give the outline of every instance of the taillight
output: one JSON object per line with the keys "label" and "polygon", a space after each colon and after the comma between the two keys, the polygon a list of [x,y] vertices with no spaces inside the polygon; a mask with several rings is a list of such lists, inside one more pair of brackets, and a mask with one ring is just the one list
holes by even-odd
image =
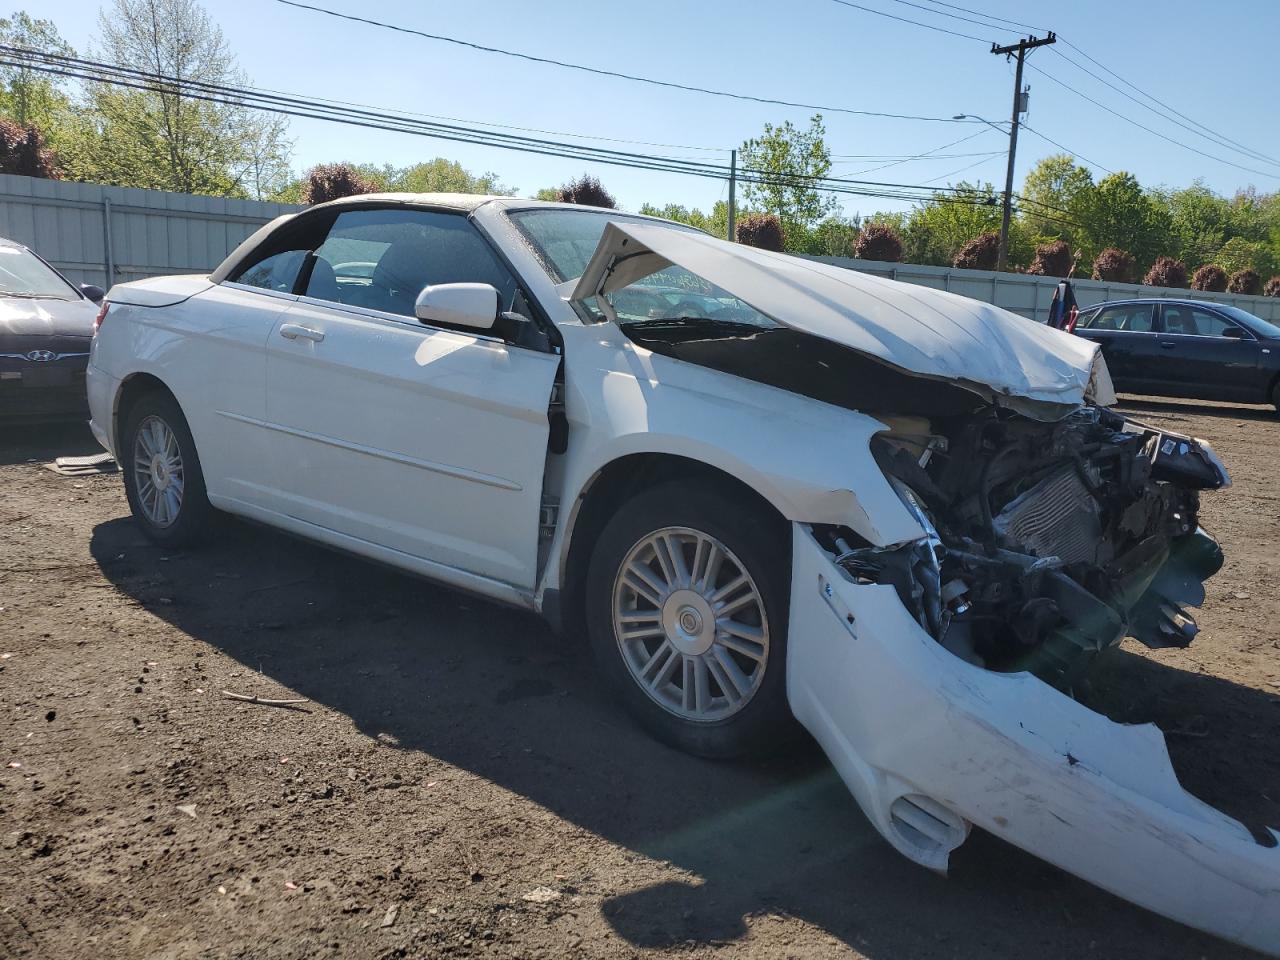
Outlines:
{"label": "taillight", "polygon": [[104,299],[95,318],[94,325],[94,334],[96,335],[107,315],[110,304]]}

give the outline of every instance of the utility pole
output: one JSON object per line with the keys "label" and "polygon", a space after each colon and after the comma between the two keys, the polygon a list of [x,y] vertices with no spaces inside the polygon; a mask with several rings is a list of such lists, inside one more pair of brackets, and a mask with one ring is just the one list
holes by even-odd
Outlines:
{"label": "utility pole", "polygon": [[1022,89],[1023,69],[1025,58],[1028,52],[1038,47],[1056,43],[1056,36],[1051,30],[1044,38],[1029,37],[1011,45],[1003,46],[992,45],[991,54],[1003,54],[1007,57],[1016,55],[1017,61],[1014,89],[1006,181],[1003,202],[1002,220],[999,241],[997,271],[1004,272],[1007,266],[1008,252],[1008,237],[1010,228],[1015,160],[1023,94]]}
{"label": "utility pole", "polygon": [[731,153],[731,160],[728,196],[727,231],[727,239],[731,242],[735,240],[736,200],[736,172],[737,150],[733,149]]}

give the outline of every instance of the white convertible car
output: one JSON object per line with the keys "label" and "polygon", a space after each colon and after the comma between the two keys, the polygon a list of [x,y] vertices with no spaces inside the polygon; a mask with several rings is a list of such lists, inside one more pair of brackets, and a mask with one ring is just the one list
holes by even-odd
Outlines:
{"label": "white convertible car", "polygon": [[166,277],[115,286],[101,314],[87,376],[94,434],[119,460],[131,509],[147,535],[166,545],[190,541],[220,509],[544,615],[558,626],[582,629],[620,699],[658,738],[702,756],[728,756],[783,747],[803,725],[818,740],[876,829],[907,858],[939,871],[974,824],[1153,911],[1265,951],[1280,953],[1280,850],[1180,788],[1156,727],[1117,725],[1077,701],[1087,671],[1128,634],[1153,647],[1188,644],[1197,630],[1185,607],[1198,605],[1222,554],[1197,524],[1198,493],[1227,485],[1227,474],[1206,443],[1141,425],[1108,410],[1114,394],[1097,346],[969,299],[722,241],[674,223],[590,208],[471,196],[371,195],[321,205],[265,225],[210,275]]}

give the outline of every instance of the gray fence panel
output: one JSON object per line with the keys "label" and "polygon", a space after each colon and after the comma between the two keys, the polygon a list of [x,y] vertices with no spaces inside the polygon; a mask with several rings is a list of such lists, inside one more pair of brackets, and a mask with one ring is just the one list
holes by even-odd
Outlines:
{"label": "gray fence panel", "polygon": [[[811,257],[816,260],[865,273],[944,290],[999,306],[1029,318],[1044,321],[1057,283],[1053,278],[921,265],[897,264],[838,257]],[[1217,293],[1082,279],[1072,279],[1072,285],[1081,308],[1106,301],[1139,297],[1188,297],[1234,305],[1264,319],[1280,323],[1280,298]]]}
{"label": "gray fence panel", "polygon": [[281,204],[0,175],[0,236],[28,245],[74,281],[108,287],[114,283],[173,273],[207,273],[217,266],[239,243],[265,222],[301,207]]}

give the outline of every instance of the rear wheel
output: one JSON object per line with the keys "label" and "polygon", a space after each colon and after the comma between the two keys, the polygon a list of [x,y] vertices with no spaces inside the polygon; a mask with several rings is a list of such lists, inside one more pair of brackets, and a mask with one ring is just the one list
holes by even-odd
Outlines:
{"label": "rear wheel", "polygon": [[149,539],[168,546],[176,546],[193,542],[204,532],[212,509],[208,503],[199,459],[185,418],[174,399],[165,393],[153,392],[140,397],[129,409],[121,439],[121,466],[127,497],[133,515]]}
{"label": "rear wheel", "polygon": [[671,482],[643,493],[624,504],[606,526],[596,544],[586,582],[587,623],[595,659],[629,711],[658,739],[694,754],[717,757],[765,754],[792,740],[799,731],[786,702],[785,674],[789,579],[789,542],[785,525],[758,507],[704,482]]}

